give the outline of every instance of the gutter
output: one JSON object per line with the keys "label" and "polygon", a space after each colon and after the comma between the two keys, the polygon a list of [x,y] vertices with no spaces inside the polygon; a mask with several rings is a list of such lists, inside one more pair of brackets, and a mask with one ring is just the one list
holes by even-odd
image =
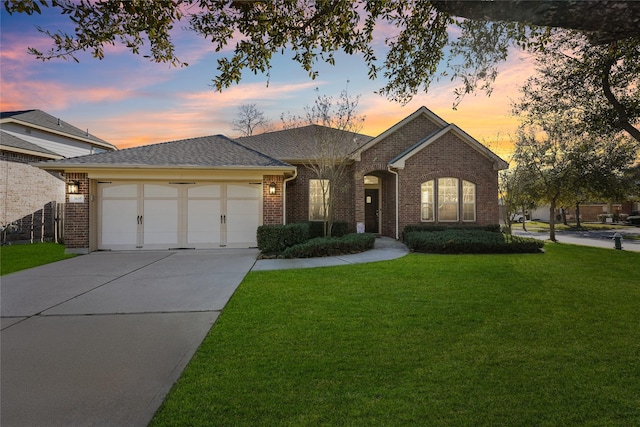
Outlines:
{"label": "gutter", "polygon": [[286,192],[287,182],[291,181],[297,178],[298,173],[297,166],[294,171],[294,173],[291,177],[284,179],[283,184],[283,225],[287,225],[286,204]]}
{"label": "gutter", "polygon": [[399,240],[399,177],[398,172],[392,170],[391,166],[389,164],[387,167],[388,172],[394,174],[396,178],[395,181],[395,236],[396,240]]}

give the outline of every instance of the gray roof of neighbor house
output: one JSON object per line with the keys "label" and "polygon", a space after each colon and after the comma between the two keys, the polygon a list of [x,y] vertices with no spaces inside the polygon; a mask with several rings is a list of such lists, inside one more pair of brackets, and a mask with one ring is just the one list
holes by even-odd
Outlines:
{"label": "gray roof of neighbor house", "polygon": [[280,168],[293,169],[293,166],[246,147],[222,135],[214,135],[135,147],[115,151],[69,158],[53,162],[39,163],[40,167],[51,170],[81,166],[100,168],[101,167],[160,167],[173,168],[177,167],[210,168]]}
{"label": "gray roof of neighbor house", "polygon": [[303,127],[265,133],[257,135],[237,138],[237,141],[246,146],[264,153],[272,157],[289,162],[298,162],[312,159],[314,154],[317,150],[315,146],[318,138],[328,137],[349,144],[346,152],[351,153],[372,139],[373,137],[361,134],[336,129],[318,125],[309,125]]}
{"label": "gray roof of neighbor house", "polygon": [[15,136],[4,131],[0,130],[0,145],[4,146],[11,147],[25,153],[35,155],[41,155],[44,157],[61,158],[62,156],[52,151],[27,141],[21,139]]}
{"label": "gray roof of neighbor house", "polygon": [[116,147],[104,140],[88,133],[88,130],[82,130],[43,111],[36,109],[31,110],[14,111],[4,112],[0,112],[0,121],[13,121],[25,123],[49,130],[55,133],[60,133],[69,135],[108,149],[115,150]]}

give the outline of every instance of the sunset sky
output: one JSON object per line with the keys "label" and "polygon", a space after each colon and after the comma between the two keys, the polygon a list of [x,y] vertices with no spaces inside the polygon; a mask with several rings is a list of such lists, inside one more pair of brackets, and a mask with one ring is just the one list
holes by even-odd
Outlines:
{"label": "sunset sky", "polygon": [[132,55],[126,48],[120,46],[108,47],[103,61],[93,59],[90,54],[79,54],[80,63],[60,60],[42,62],[27,53],[27,46],[46,51],[53,45],[47,37],[36,30],[36,25],[50,30],[71,29],[69,19],[45,8],[43,15],[8,15],[2,7],[0,34],[0,95],[2,111],[40,109],[104,139],[120,148],[214,134],[238,136],[232,129],[231,121],[237,116],[239,105],[254,104],[272,121],[275,128],[279,127],[281,113],[302,114],[305,106],[312,104],[319,94],[337,97],[349,80],[349,94],[360,95],[358,112],[366,117],[362,133],[375,136],[424,105],[448,122],[454,123],[507,160],[511,152],[507,142],[517,126],[517,119],[510,116],[510,101],[518,97],[518,88],[533,71],[531,57],[515,49],[502,67],[490,98],[482,93],[466,97],[456,111],[452,109],[454,98],[453,91],[457,84],[448,81],[434,82],[428,94],[420,94],[404,106],[377,95],[375,91],[385,85],[383,79],[369,81],[363,59],[357,56],[337,55],[335,66],[321,64],[319,77],[313,81],[288,54],[274,58],[270,79],[263,75],[245,74],[240,84],[218,93],[211,85],[216,72],[216,59],[225,53],[215,53],[210,43],[187,31],[176,30],[174,38],[178,57],[191,65],[185,68],[174,68],[166,64],[151,63],[141,56]]}

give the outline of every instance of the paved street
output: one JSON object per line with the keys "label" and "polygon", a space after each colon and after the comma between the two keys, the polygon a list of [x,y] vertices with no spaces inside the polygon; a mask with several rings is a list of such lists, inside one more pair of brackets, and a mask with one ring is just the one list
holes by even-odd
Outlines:
{"label": "paved street", "polygon": [[[556,231],[556,238],[558,242],[563,243],[597,247],[614,249],[614,242],[613,237],[616,232],[622,234],[622,244],[623,250],[640,252],[640,240],[629,238],[632,236],[640,236],[640,227],[628,227],[623,229],[594,231]],[[514,235],[545,240],[549,239],[549,232],[541,233],[533,231],[523,232],[521,223],[512,225],[512,231]]]}

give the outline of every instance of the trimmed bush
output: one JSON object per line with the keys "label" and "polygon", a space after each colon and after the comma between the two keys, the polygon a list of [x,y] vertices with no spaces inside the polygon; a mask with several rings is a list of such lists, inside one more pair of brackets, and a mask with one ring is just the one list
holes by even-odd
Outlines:
{"label": "trimmed bush", "polygon": [[478,230],[499,233],[501,232],[501,228],[500,224],[480,225],[458,225],[460,224],[453,225],[431,224],[418,224],[414,225],[408,225],[404,227],[403,234],[405,236],[411,232],[438,232],[448,230]]}
{"label": "trimmed bush", "polygon": [[539,253],[544,245],[543,241],[502,234],[490,231],[475,230],[450,229],[438,232],[413,231],[405,235],[405,241],[410,250],[417,252],[453,254],[470,253],[478,254],[495,253]]}
{"label": "trimmed bush", "polygon": [[286,225],[267,225],[259,226],[257,230],[257,238],[258,248],[264,253],[278,253],[283,251],[287,248],[304,242],[309,239],[309,223],[295,223]]}
{"label": "trimmed bush", "polygon": [[[310,226],[309,238],[311,239],[319,237],[324,237],[324,221],[310,221],[306,223]],[[331,235],[334,237],[339,237],[343,236],[347,234],[348,227],[348,223],[343,221],[337,221],[332,224],[332,231]]]}
{"label": "trimmed bush", "polygon": [[349,254],[362,252],[373,248],[376,237],[371,234],[357,234],[353,233],[340,237],[318,237],[297,245],[285,249],[282,253],[282,257],[287,258],[304,258],[333,256]]}

